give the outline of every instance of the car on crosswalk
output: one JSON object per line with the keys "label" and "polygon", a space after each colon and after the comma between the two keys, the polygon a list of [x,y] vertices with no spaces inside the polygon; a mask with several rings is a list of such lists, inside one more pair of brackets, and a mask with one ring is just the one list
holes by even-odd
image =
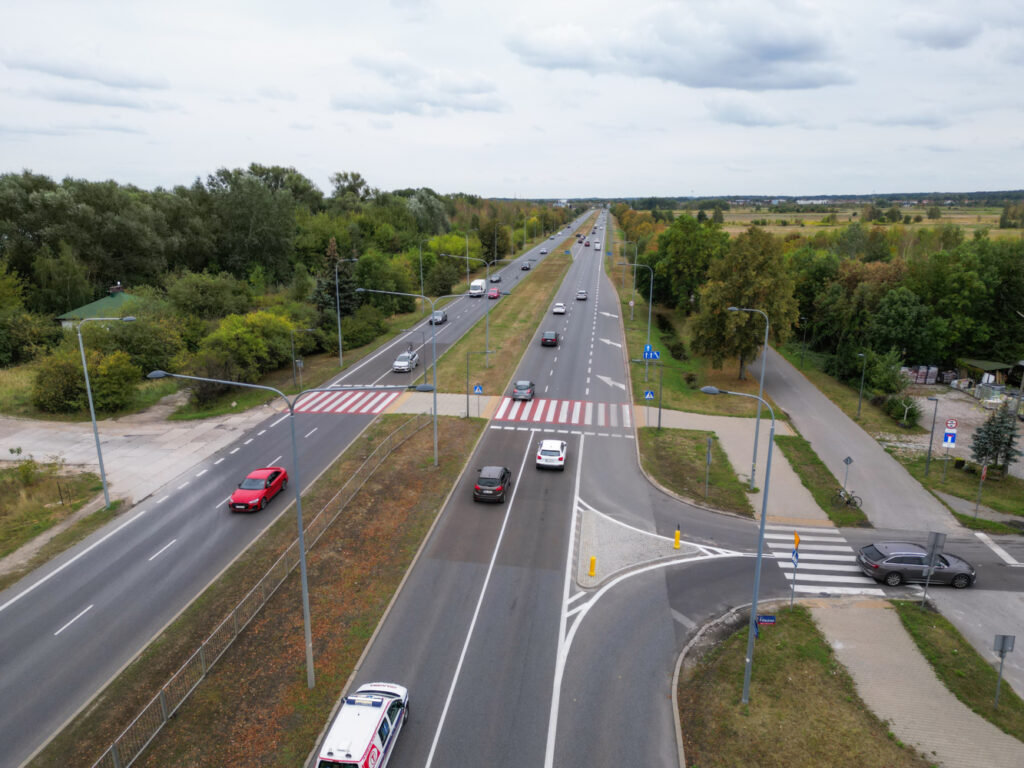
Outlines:
{"label": "car on crosswalk", "polygon": [[926,582],[951,585],[959,590],[975,584],[976,570],[968,562],[957,556],[944,552],[937,556],[931,574],[927,575],[928,548],[917,543],[896,541],[882,541],[866,545],[859,550],[856,561],[864,574],[891,587],[895,587],[905,582]]}
{"label": "car on crosswalk", "polygon": [[513,400],[532,400],[535,392],[535,386],[533,382],[529,380],[518,380],[514,382],[511,396]]}

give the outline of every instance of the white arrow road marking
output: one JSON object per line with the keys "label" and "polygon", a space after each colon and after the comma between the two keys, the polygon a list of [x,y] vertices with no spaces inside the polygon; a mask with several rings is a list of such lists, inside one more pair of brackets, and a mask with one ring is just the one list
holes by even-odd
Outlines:
{"label": "white arrow road marking", "polygon": [[617,387],[625,391],[625,384],[614,381],[609,377],[600,375],[597,375],[596,378],[597,378],[608,386]]}
{"label": "white arrow road marking", "polygon": [[604,311],[599,311],[599,313],[597,313],[610,318],[616,318],[620,317],[616,314],[609,313]]}
{"label": "white arrow road marking", "polygon": [[610,340],[605,338],[599,338],[600,342],[620,348],[623,346],[621,344]]}

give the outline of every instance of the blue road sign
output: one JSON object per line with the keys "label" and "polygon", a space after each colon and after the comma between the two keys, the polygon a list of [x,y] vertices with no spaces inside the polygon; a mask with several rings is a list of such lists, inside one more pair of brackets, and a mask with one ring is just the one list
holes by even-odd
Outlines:
{"label": "blue road sign", "polygon": [[564,255],[571,255],[571,252],[569,250],[565,250],[564,253]]}
{"label": "blue road sign", "polygon": [[474,384],[473,390],[474,394],[478,394],[478,395],[483,393],[483,389],[482,385],[478,384]]}
{"label": "blue road sign", "polygon": [[655,350],[654,351],[647,349],[644,353],[644,359],[649,360],[660,360],[660,352]]}
{"label": "blue road sign", "polygon": [[951,446],[955,445],[956,441],[956,431],[946,431],[944,434],[944,439],[943,441],[944,445]]}
{"label": "blue road sign", "polygon": [[795,567],[796,565],[797,567],[799,557],[798,550],[794,548],[792,551],[792,561]]}
{"label": "blue road sign", "polygon": [[776,617],[773,615],[757,615],[757,624],[762,625],[774,625],[776,622]]}
{"label": "blue road sign", "polygon": [[648,344],[645,344],[644,349],[645,352],[651,352],[653,349],[652,345]]}
{"label": "blue road sign", "polygon": [[644,399],[647,400],[653,400],[654,398],[654,392],[651,390],[646,390],[644,393]]}

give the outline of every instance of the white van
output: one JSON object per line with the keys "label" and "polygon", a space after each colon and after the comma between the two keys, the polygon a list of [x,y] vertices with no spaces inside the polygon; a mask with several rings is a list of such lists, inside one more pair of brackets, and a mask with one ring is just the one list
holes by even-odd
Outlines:
{"label": "white van", "polygon": [[353,694],[347,695],[324,741],[317,763],[318,768],[384,768],[393,752],[397,736],[408,717],[408,692],[405,687],[391,683],[378,682],[363,685]]}
{"label": "white van", "polygon": [[477,279],[470,282],[469,296],[474,297],[481,297],[484,295],[486,288],[486,281],[483,279]]}
{"label": "white van", "polygon": [[601,249],[600,248],[600,241],[595,240],[593,243],[593,248],[597,250]]}

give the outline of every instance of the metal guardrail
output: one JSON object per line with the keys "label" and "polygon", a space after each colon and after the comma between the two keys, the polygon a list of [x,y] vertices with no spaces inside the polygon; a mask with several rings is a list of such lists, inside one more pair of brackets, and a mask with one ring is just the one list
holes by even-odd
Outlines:
{"label": "metal guardrail", "polygon": [[[159,732],[206,676],[212,666],[217,662],[299,563],[297,538],[204,641],[196,652],[181,666],[91,768],[129,768]],[[308,553],[388,456],[417,432],[431,423],[431,415],[419,414],[406,421],[382,440],[340,489],[309,522],[305,530]]]}

